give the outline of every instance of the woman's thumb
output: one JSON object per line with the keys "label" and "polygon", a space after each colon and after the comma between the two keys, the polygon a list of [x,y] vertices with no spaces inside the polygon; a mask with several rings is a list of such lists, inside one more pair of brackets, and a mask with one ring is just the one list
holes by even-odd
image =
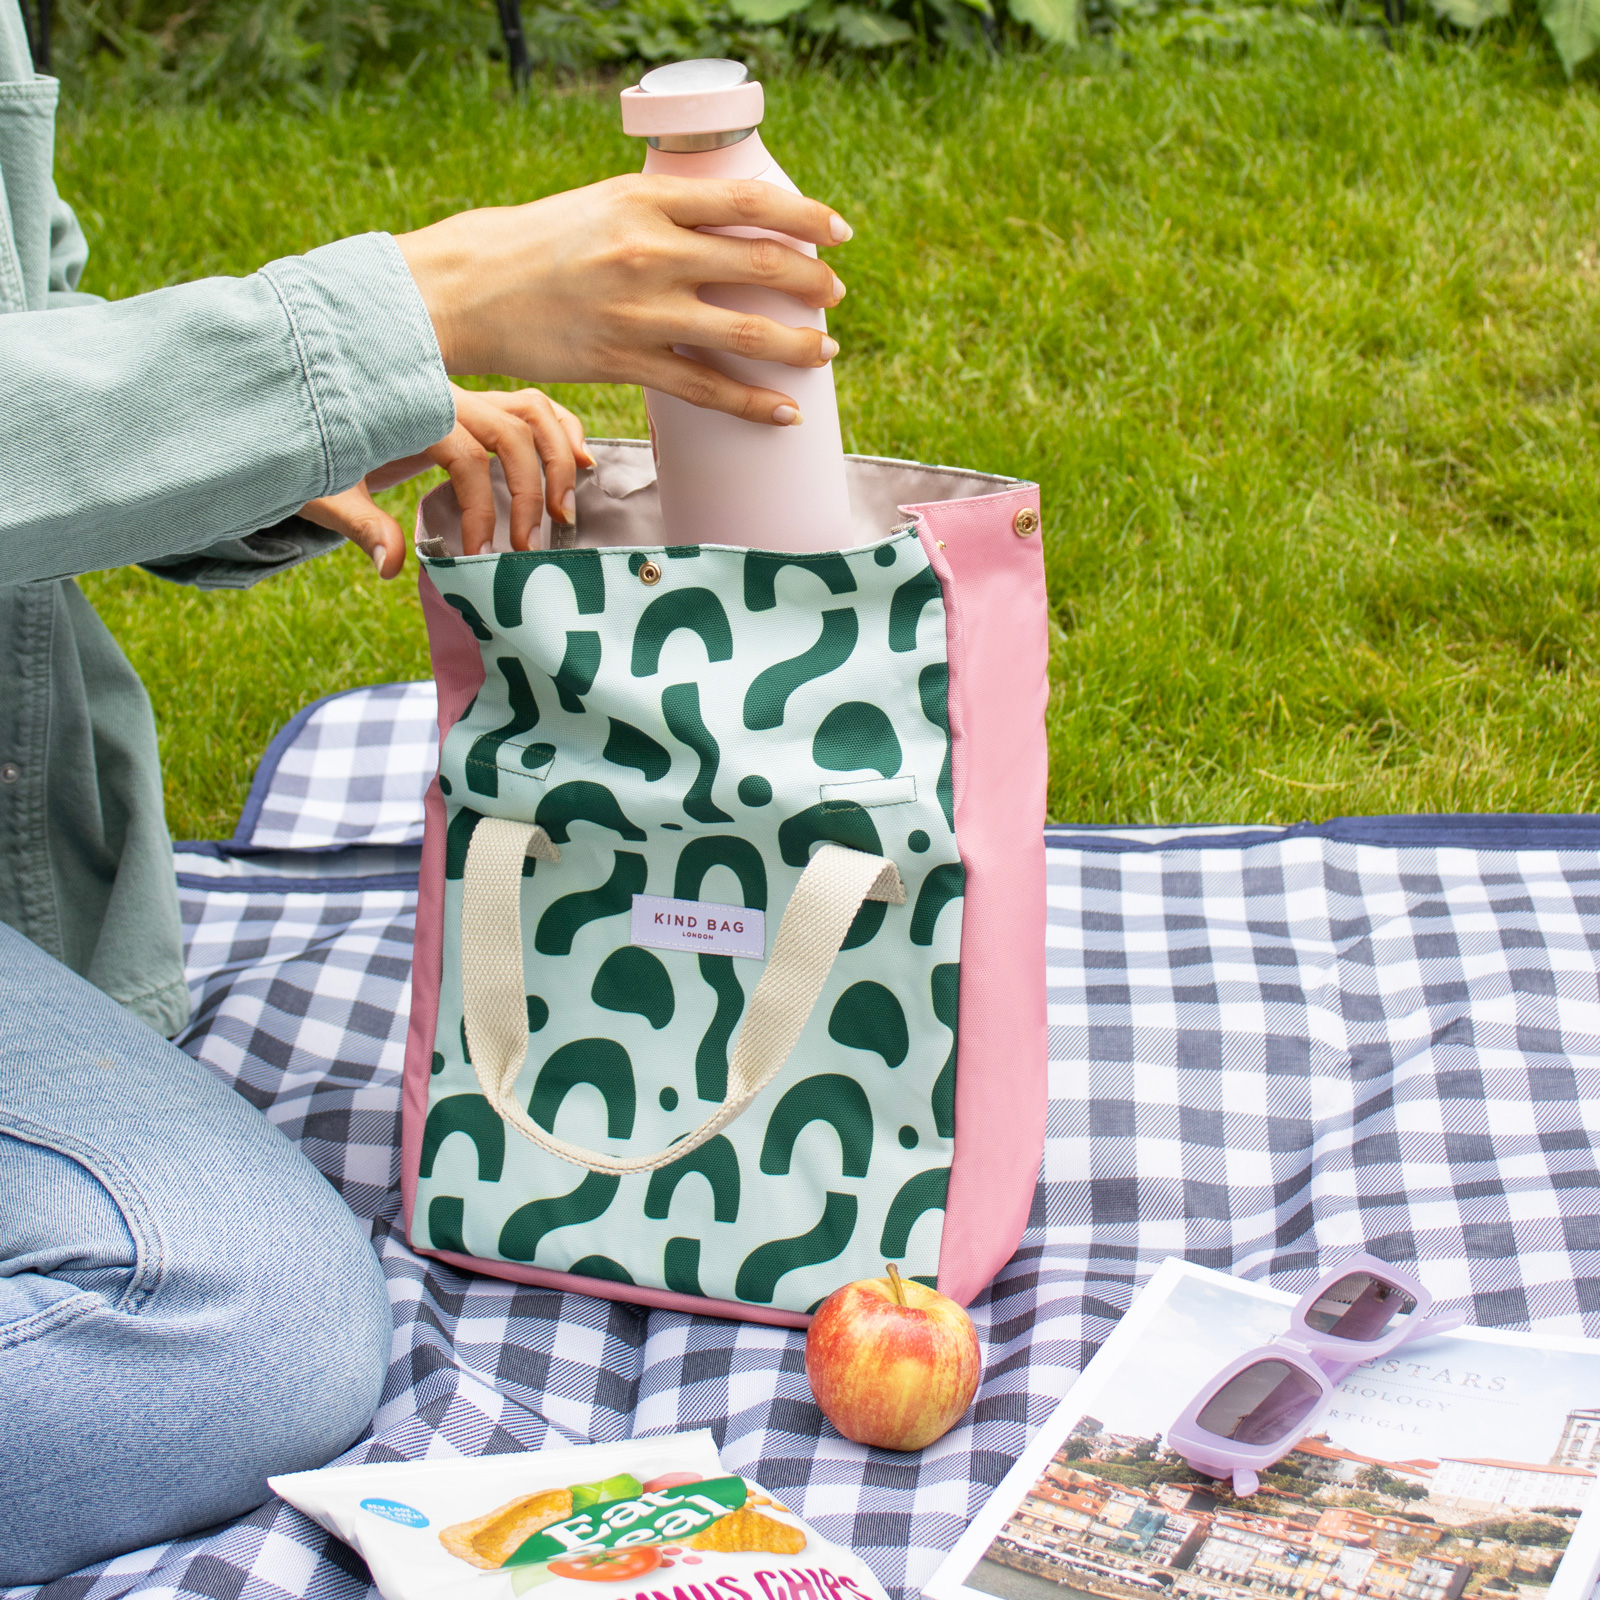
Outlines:
{"label": "woman's thumb", "polygon": [[381,579],[389,579],[398,575],[404,565],[404,535],[398,522],[376,505],[363,482],[344,492],[309,502],[301,508],[300,515],[317,525],[342,535],[367,553]]}

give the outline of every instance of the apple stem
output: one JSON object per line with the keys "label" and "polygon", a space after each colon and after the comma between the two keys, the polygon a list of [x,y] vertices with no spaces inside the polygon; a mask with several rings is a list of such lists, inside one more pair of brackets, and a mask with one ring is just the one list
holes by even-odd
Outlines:
{"label": "apple stem", "polygon": [[906,1302],[900,1275],[896,1266],[892,1262],[886,1266],[894,1303],[898,1306],[904,1307]]}

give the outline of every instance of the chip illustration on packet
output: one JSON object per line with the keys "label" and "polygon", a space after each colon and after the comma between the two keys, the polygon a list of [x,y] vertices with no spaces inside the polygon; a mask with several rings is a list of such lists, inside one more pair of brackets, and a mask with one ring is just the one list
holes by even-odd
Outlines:
{"label": "chip illustration on packet", "polygon": [[544,1590],[538,1600],[560,1600],[559,1589],[572,1584],[572,1600],[887,1600],[883,1590],[858,1556],[819,1537],[764,1490],[723,1469],[708,1431],[684,1435],[482,1458],[323,1469],[269,1480],[276,1493],[361,1552],[386,1600],[515,1600],[533,1588]]}

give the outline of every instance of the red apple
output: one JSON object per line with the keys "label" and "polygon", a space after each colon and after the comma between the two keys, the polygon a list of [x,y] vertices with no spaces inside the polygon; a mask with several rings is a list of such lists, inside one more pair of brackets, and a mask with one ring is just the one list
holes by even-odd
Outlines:
{"label": "red apple", "polygon": [[863,1444],[906,1451],[917,1451],[947,1433],[971,1403],[981,1375],[979,1344],[973,1324],[961,1305],[920,1283],[902,1279],[892,1264],[886,1277],[858,1281],[838,1289],[821,1303],[810,1326],[805,1349],[807,1376],[820,1409],[843,1436]]}

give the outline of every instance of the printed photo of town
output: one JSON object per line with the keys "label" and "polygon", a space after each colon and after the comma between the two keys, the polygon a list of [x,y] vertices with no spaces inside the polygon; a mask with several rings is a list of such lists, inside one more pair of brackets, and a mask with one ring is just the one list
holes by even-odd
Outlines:
{"label": "printed photo of town", "polygon": [[[1456,1359],[1465,1342],[1441,1339],[1411,1362],[1393,1359],[1350,1375],[1337,1406],[1242,1500],[1167,1450],[1151,1421],[1176,1416],[1207,1365],[1171,1357],[1212,1339],[1212,1359],[1234,1347],[1255,1309],[1208,1299],[1206,1286],[1183,1285],[1095,1407],[1103,1416],[1081,1414],[964,1581],[965,1589],[1010,1600],[1063,1600],[1082,1595],[1132,1600],[1155,1593],[1193,1600],[1544,1600],[1600,1471],[1600,1408],[1573,1407],[1574,1397],[1600,1398],[1596,1357],[1566,1358],[1539,1351],[1492,1353],[1472,1346],[1468,1367]],[[1416,1452],[1381,1454],[1372,1445],[1391,1441]],[[1258,1325],[1264,1331],[1283,1318],[1270,1308]]]}

